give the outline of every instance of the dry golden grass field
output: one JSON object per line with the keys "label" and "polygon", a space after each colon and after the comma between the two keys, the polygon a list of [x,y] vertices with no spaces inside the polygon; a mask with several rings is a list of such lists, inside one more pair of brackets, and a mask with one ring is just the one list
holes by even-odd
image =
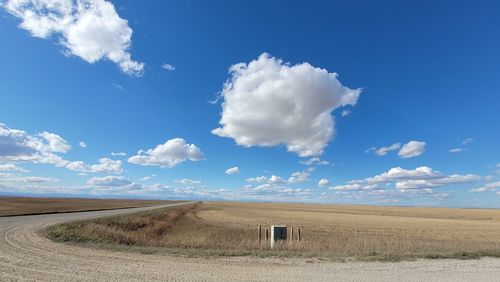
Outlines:
{"label": "dry golden grass field", "polygon": [[52,213],[71,212],[110,209],[146,206],[168,203],[173,201],[136,200],[118,199],[93,199],[71,198],[41,198],[19,197],[0,197],[0,216],[22,215]]}
{"label": "dry golden grass field", "polygon": [[[500,256],[500,210],[488,209],[471,209],[352,206],[218,202],[204,202],[187,206],[173,207],[134,214],[83,221],[55,226],[48,230],[48,236],[58,241],[75,242],[83,244],[102,245],[152,252],[172,252],[190,255],[237,255],[322,257],[338,260],[394,260],[424,258],[475,258],[483,256]],[[268,226],[273,224],[280,224],[301,228],[302,242],[285,242],[272,250],[267,243],[259,244],[257,233],[258,225]]]}

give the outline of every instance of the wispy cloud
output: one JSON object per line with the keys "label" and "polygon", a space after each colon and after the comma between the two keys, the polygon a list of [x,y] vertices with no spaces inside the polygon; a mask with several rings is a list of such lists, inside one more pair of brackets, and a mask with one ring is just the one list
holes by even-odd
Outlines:
{"label": "wispy cloud", "polygon": [[199,180],[195,180],[184,178],[185,179],[176,180],[173,182],[185,185],[190,185],[199,184],[203,183]]}
{"label": "wispy cloud", "polygon": [[176,70],[176,67],[172,65],[167,63],[164,63],[161,65],[162,69],[163,69],[167,71],[172,71]]}
{"label": "wispy cloud", "polygon": [[402,145],[401,143],[395,143],[391,145],[383,147],[372,147],[366,150],[365,149],[365,153],[370,153],[374,152],[377,156],[384,156],[393,151],[398,151],[398,156],[401,158],[410,158],[420,156],[425,150],[426,143],[422,141],[410,141],[407,143]]}
{"label": "wispy cloud", "polygon": [[463,145],[467,145],[473,142],[475,140],[472,138],[467,138],[463,141],[462,142]]}
{"label": "wispy cloud", "polygon": [[471,192],[495,192],[500,191],[500,181],[495,181],[497,182],[492,182],[488,183],[483,186],[476,188],[472,189]]}
{"label": "wispy cloud", "polygon": [[448,151],[451,153],[460,153],[466,151],[466,149],[464,148],[453,148]]}
{"label": "wispy cloud", "polygon": [[463,146],[464,147],[459,147],[453,148],[448,151],[451,153],[460,153],[468,151],[468,148],[466,146],[472,143],[475,140],[472,138],[467,138],[461,142]]}
{"label": "wispy cloud", "polygon": [[325,160],[321,160],[319,157],[314,157],[309,159],[304,160],[300,160],[299,163],[305,165],[309,166],[314,165],[327,165],[331,163]]}
{"label": "wispy cloud", "polygon": [[30,172],[30,171],[18,166],[14,164],[0,164],[0,171],[13,171],[17,172],[26,173]]}
{"label": "wispy cloud", "polygon": [[363,179],[349,181],[345,184],[331,187],[332,190],[343,191],[367,191],[385,189],[388,185],[400,192],[405,193],[424,193],[433,194],[435,193],[433,189],[438,187],[455,184],[472,183],[480,180],[480,176],[472,174],[460,175],[462,174],[456,174],[446,175],[434,170],[429,167],[423,166],[412,170],[408,170],[398,167],[392,168],[386,172],[375,176]]}

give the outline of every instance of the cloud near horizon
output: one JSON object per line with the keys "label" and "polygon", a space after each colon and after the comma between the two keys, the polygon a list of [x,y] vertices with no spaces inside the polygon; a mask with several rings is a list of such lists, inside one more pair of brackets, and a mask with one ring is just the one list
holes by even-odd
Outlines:
{"label": "cloud near horizon", "polygon": [[99,158],[99,164],[90,165],[86,164],[82,161],[77,161],[69,162],[66,166],[68,169],[80,172],[105,173],[114,173],[119,174],[123,172],[122,165],[122,161],[118,160],[112,160],[108,158]]}
{"label": "cloud near horizon", "polygon": [[88,180],[87,184],[94,186],[123,186],[131,184],[133,182],[128,179],[122,176],[106,176],[102,177],[94,177]]}
{"label": "cloud near horizon", "polygon": [[213,134],[234,139],[237,144],[246,147],[259,146],[266,147],[285,145],[289,151],[297,154],[302,157],[310,157],[322,154],[328,143],[335,136],[335,121],[331,114],[336,109],[349,105],[355,106],[362,89],[351,89],[344,86],[338,81],[336,73],[331,73],[324,69],[314,67],[308,63],[291,65],[271,56],[265,52],[256,59],[248,63],[240,63],[229,67],[230,78],[224,85],[221,96],[224,100],[222,104],[222,114],[219,122],[221,127],[211,130]]}
{"label": "cloud near horizon", "polygon": [[199,180],[195,180],[184,178],[185,179],[176,180],[173,182],[185,185],[192,185],[199,184],[203,183]]}
{"label": "cloud near horizon", "polygon": [[106,158],[100,158],[99,164],[89,165],[81,161],[68,161],[57,154],[65,154],[70,151],[71,147],[66,140],[57,134],[44,131],[36,135],[31,135],[22,130],[8,128],[5,124],[0,123],[0,162],[27,163],[34,163],[51,164],[57,167],[63,167],[71,170],[80,172],[107,173],[115,173],[119,174],[123,171],[121,167],[121,161],[116,161]]}
{"label": "cloud near horizon", "polygon": [[480,187],[469,190],[472,192],[476,192],[480,193],[485,192],[500,192],[500,181],[495,181],[497,182],[491,182],[484,185]]}
{"label": "cloud near horizon", "polygon": [[343,185],[339,185],[329,188],[332,190],[357,191],[383,189],[381,185],[392,184],[394,188],[400,192],[405,192],[418,193],[422,192],[429,193],[434,193],[433,188],[454,184],[472,183],[481,179],[479,175],[469,174],[463,175],[459,174],[445,175],[426,166],[422,166],[411,170],[404,169],[400,167],[395,167],[381,174],[371,177],[359,180],[352,180]]}

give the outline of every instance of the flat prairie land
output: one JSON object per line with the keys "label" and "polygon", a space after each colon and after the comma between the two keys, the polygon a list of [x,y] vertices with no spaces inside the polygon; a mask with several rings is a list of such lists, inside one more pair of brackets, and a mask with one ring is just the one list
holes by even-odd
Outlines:
{"label": "flat prairie land", "polygon": [[116,199],[95,199],[73,198],[42,198],[20,197],[0,197],[0,216],[27,215],[54,213],[72,212],[98,210],[112,209],[132,207],[136,207],[156,205],[170,203],[175,203],[175,201],[138,200]]}
{"label": "flat prairie land", "polygon": [[[49,229],[48,236],[59,241],[119,246],[125,249],[138,249],[150,252],[173,252],[196,256],[233,255],[320,257],[338,260],[401,260],[423,258],[476,258],[485,256],[500,257],[500,210],[486,209],[423,208],[403,207],[320,205],[221,202],[204,202],[187,206],[153,210],[146,213],[139,213],[77,222],[55,226]],[[280,224],[301,229],[301,242],[297,242],[295,230],[294,239],[281,243],[272,250],[267,242],[259,243],[257,229],[260,224],[264,228]]]}

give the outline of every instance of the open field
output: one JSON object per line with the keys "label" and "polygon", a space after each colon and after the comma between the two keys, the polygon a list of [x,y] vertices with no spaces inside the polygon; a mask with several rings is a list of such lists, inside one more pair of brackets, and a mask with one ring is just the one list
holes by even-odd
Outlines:
{"label": "open field", "polygon": [[24,215],[28,215],[51,213],[57,213],[83,211],[125,208],[147,206],[171,203],[175,203],[175,201],[140,200],[118,199],[96,199],[74,198],[42,198],[20,197],[0,197],[0,216]]}
{"label": "open field", "polygon": [[[59,241],[74,242],[99,246],[106,245],[123,249],[138,249],[150,252],[173,252],[191,255],[239,255],[321,257],[339,260],[400,260],[422,258],[475,258],[483,256],[500,257],[500,210],[488,209],[465,209],[353,206],[306,205],[296,204],[273,204],[216,202],[205,202],[192,208],[180,207],[151,211],[144,213],[92,220],[55,226],[49,229],[49,236]],[[257,237],[257,228],[259,224],[266,226],[273,224],[282,224],[301,228],[303,241],[283,244],[271,250],[267,244],[259,244]]]}
{"label": "open field", "polygon": [[341,263],[315,258],[292,258],[272,257],[262,258],[253,256],[235,257],[184,257],[167,253],[155,255],[135,252],[124,252],[102,248],[88,248],[73,244],[62,244],[45,239],[39,235],[39,230],[55,224],[128,214],[139,212],[147,215],[148,211],[159,207],[144,207],[140,208],[71,213],[50,214],[16,217],[0,217],[0,281],[179,281],[334,281],[451,281],[497,281],[500,276],[500,258],[485,258],[474,260],[423,260],[392,262],[351,262]]}

